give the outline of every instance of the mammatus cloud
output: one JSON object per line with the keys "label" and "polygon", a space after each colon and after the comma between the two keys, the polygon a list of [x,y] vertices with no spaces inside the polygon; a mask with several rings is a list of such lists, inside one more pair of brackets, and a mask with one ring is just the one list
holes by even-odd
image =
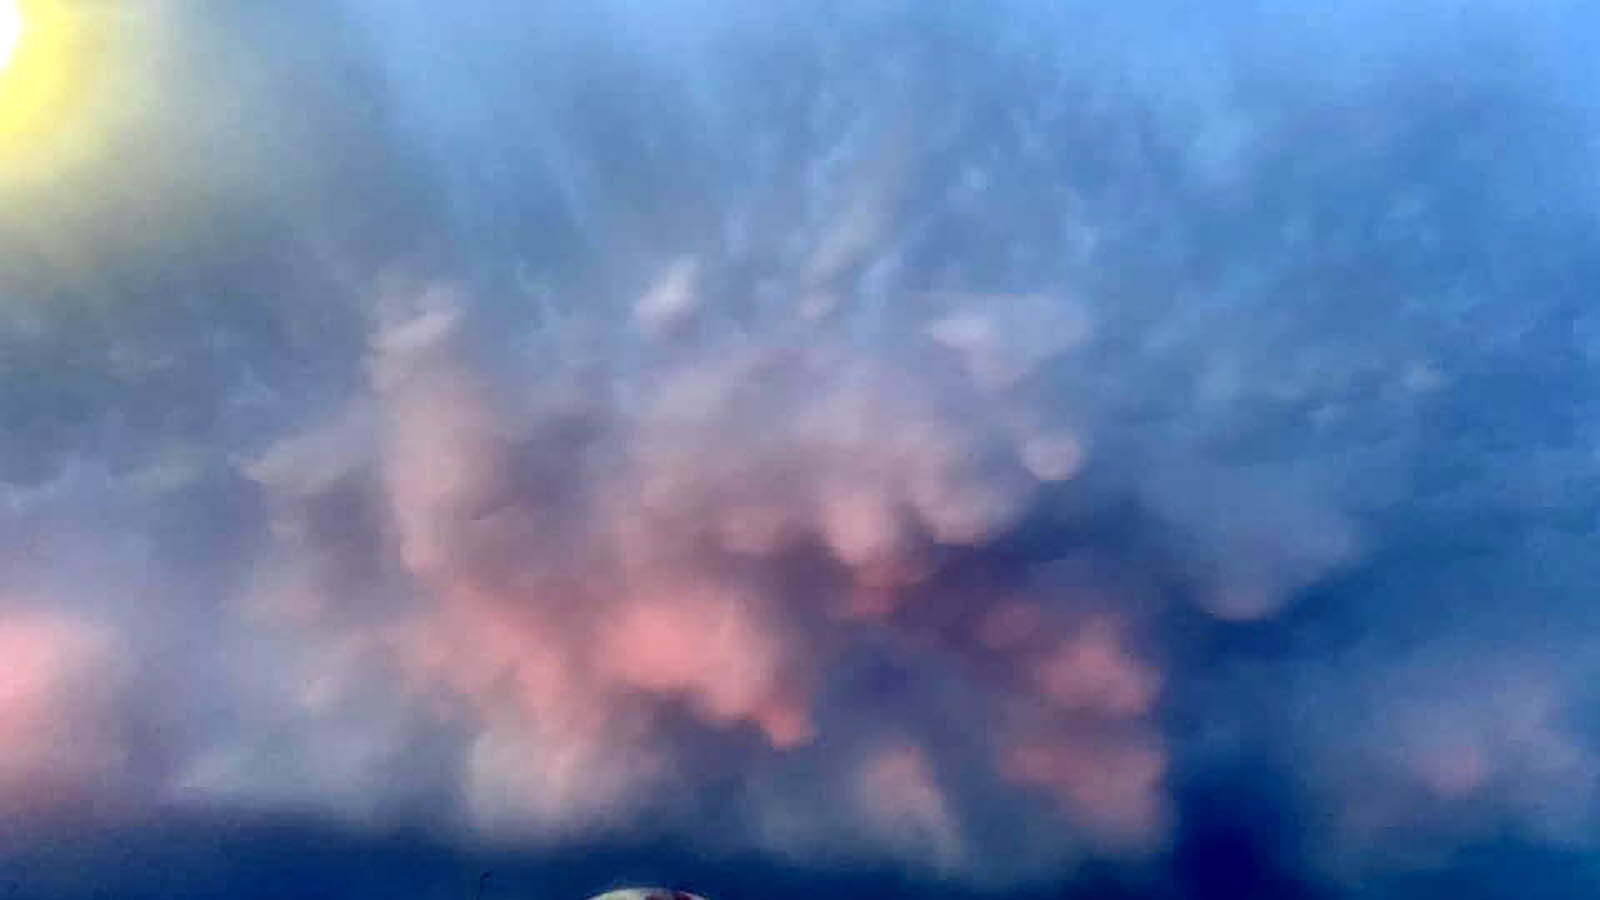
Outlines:
{"label": "mammatus cloud", "polygon": [[[120,121],[130,177],[29,187],[85,213],[87,225],[7,216],[0,435],[0,805],[41,817],[110,797],[124,816],[277,812],[525,849],[654,836],[819,865],[894,864],[959,883],[1008,884],[1061,874],[1090,859],[1157,867],[1207,826],[1191,786],[1242,766],[1283,789],[1308,875],[1371,888],[1393,871],[1447,869],[1462,850],[1499,838],[1590,854],[1600,772],[1589,709],[1595,492],[1591,265],[1593,97],[1574,86],[1549,22],[1481,4],[1459,18],[1421,7],[1401,38],[1356,6],[1312,23],[1238,8],[1175,36],[1155,3],[1117,15],[1026,4],[944,13],[894,3],[753,13],[701,2],[551,16],[485,0],[478,18],[356,2],[162,13],[170,69],[204,65],[148,114]],[[1370,49],[1309,72],[1282,51],[1329,43]]]}
{"label": "mammatus cloud", "polygon": [[[349,456],[347,437],[294,438],[256,468],[290,517],[352,481],[368,483],[395,560],[416,590],[415,604],[357,620],[392,637],[392,662],[411,682],[479,723],[464,764],[469,803],[482,826],[549,832],[625,823],[669,783],[703,779],[700,740],[736,740],[752,766],[819,765],[844,788],[837,803],[791,811],[824,832],[830,818],[856,819],[849,796],[867,796],[869,831],[913,858],[933,849],[951,865],[963,851],[958,805],[978,797],[947,798],[930,751],[914,743],[844,752],[826,748],[828,705],[856,700],[821,696],[873,637],[974,667],[976,708],[897,716],[909,733],[941,717],[970,731],[967,751],[987,758],[997,781],[1040,791],[1061,809],[1060,824],[1119,845],[1158,842],[1167,827],[1159,794],[1166,751],[1150,720],[1162,677],[1126,640],[1138,627],[1110,603],[1092,614],[1062,615],[1064,598],[951,593],[936,586],[941,557],[973,556],[1016,525],[1040,487],[999,404],[935,339],[913,337],[905,353],[929,369],[910,378],[881,354],[857,355],[798,309],[793,325],[811,335],[729,339],[722,348],[673,347],[643,372],[614,369],[596,391],[579,394],[493,381],[475,364],[460,297],[437,287],[398,302],[422,309],[380,329],[371,346],[372,394],[364,456]],[[924,838],[912,843],[882,825],[884,816],[917,818]],[[980,623],[980,635],[942,634],[934,619],[955,616]]]}

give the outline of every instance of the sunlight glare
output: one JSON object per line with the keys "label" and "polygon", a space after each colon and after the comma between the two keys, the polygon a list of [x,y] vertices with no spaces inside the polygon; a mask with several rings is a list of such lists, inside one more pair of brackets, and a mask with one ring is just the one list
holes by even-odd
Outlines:
{"label": "sunlight glare", "polygon": [[23,30],[23,19],[15,0],[0,0],[0,71],[4,71],[12,60]]}

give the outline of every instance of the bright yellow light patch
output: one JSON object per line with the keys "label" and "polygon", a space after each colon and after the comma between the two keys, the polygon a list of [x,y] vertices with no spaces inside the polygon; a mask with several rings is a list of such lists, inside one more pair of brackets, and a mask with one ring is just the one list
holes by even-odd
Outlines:
{"label": "bright yellow light patch", "polygon": [[103,116],[104,99],[110,94],[107,76],[117,55],[113,28],[106,27],[105,10],[117,4],[68,0],[0,0],[0,182],[38,174],[72,160],[95,143],[92,133]]}
{"label": "bright yellow light patch", "polygon": [[23,24],[21,13],[14,0],[0,0],[0,71],[4,70],[10,63],[21,35]]}

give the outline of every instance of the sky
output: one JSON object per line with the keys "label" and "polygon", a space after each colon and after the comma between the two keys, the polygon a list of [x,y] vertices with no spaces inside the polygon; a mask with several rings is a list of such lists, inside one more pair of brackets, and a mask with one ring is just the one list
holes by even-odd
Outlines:
{"label": "sky", "polygon": [[631,883],[663,883],[719,900],[813,896],[1140,900],[1566,900],[1600,892],[1600,407],[1600,90],[1591,47],[1600,13],[1566,0],[1180,2],[595,0],[590,3],[388,0],[22,0],[22,33],[0,81],[0,897],[581,897]]}

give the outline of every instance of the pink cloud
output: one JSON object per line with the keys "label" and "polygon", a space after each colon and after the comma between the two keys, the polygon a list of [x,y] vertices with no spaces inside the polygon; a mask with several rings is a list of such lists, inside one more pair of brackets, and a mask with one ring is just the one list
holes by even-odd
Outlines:
{"label": "pink cloud", "polygon": [[[967,853],[966,797],[949,793],[923,751],[907,743],[856,755],[828,741],[821,688],[857,632],[899,632],[917,652],[982,658],[968,689],[986,721],[1019,704],[1035,711],[1049,739],[1015,743],[1000,754],[1001,775],[1057,797],[1063,823],[1112,846],[1160,840],[1165,752],[1142,728],[1162,685],[1160,672],[1134,654],[1114,597],[1100,597],[1105,610],[1067,630],[1026,587],[998,595],[943,590],[925,580],[942,553],[991,540],[1017,519],[1037,484],[1018,454],[1013,428],[958,383],[908,381],[829,342],[801,349],[750,342],[671,366],[636,386],[627,404],[582,406],[590,442],[577,447],[547,442],[545,397],[513,399],[476,372],[452,298],[435,290],[414,300],[426,309],[383,331],[373,343],[372,479],[384,507],[385,534],[416,600],[388,608],[381,631],[404,693],[468,729],[462,788],[473,823],[490,832],[561,832],[625,822],[695,764],[680,721],[687,712],[708,741],[745,732],[759,736],[761,751],[741,765],[818,765],[854,779],[855,811],[871,832],[950,862]],[[343,455],[330,463],[314,442],[276,454],[256,470],[290,516],[351,465]],[[784,568],[799,559],[809,568],[804,591]],[[848,797],[806,808],[823,822]]]}
{"label": "pink cloud", "polygon": [[1144,732],[1127,735],[1097,734],[1074,734],[1018,740],[1002,749],[1001,772],[1015,782],[1044,789],[1054,795],[1077,822],[1102,843],[1125,850],[1151,846],[1164,839],[1168,825],[1164,780],[1168,765],[1167,755],[1156,736]]}
{"label": "pink cloud", "polygon": [[1046,697],[1064,710],[1092,711],[1118,717],[1138,716],[1149,712],[1161,688],[1161,675],[1156,669],[1127,653],[1116,625],[1105,617],[1095,617],[1084,623],[1074,635],[1062,641],[1031,668],[1034,682]]}
{"label": "pink cloud", "polygon": [[112,705],[119,678],[117,659],[107,634],[88,623],[63,615],[40,611],[0,612],[0,738],[0,805],[53,806],[114,775],[123,765],[124,752],[112,723]]}
{"label": "pink cloud", "polygon": [[754,609],[754,598],[726,589],[684,585],[677,586],[648,587],[615,610],[601,626],[591,647],[601,671],[620,685],[665,696],[685,697],[707,721],[723,723],[745,721],[755,724],[776,746],[791,746],[808,739],[812,731],[802,698],[796,697],[784,662],[789,653],[779,629]]}

